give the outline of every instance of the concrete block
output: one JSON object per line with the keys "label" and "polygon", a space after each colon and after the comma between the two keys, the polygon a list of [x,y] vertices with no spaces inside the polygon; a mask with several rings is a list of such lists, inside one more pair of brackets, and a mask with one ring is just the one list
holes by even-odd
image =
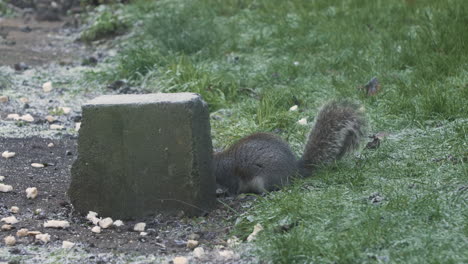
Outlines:
{"label": "concrete block", "polygon": [[209,112],[206,104],[199,95],[191,93],[159,94],[137,95],[105,95],[94,99],[82,106],[82,121],[78,142],[78,157],[72,167],[72,179],[68,193],[71,202],[77,211],[84,214],[91,210],[97,212],[102,216],[124,219],[162,213],[170,213],[182,211],[189,215],[197,215],[213,207],[215,200],[215,180],[211,170],[212,154],[212,146],[210,133]]}

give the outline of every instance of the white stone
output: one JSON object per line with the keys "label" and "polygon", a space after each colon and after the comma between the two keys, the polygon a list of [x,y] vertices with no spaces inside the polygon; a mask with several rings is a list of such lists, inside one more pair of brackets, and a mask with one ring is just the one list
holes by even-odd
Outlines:
{"label": "white stone", "polygon": [[234,247],[240,244],[241,242],[239,238],[235,236],[232,237],[227,240],[227,243],[228,247]]}
{"label": "white stone", "polygon": [[187,264],[189,263],[187,258],[185,257],[178,256],[178,257],[173,258],[172,262],[174,263],[172,264]]}
{"label": "white stone", "polygon": [[10,208],[10,212],[15,213],[13,214],[17,214],[19,211],[20,210],[19,207],[15,206],[13,206]]}
{"label": "white stone", "polygon": [[10,236],[5,237],[4,240],[6,246],[14,246],[16,244],[16,240],[15,237],[10,235]]}
{"label": "white stone", "polygon": [[109,227],[113,224],[113,222],[112,218],[108,217],[106,218],[105,218],[99,221],[98,223],[101,228],[105,229]]}
{"label": "white stone", "polygon": [[20,229],[19,229],[16,234],[18,237],[24,237],[28,235],[28,229],[24,228]]}
{"label": "white stone", "polygon": [[192,249],[193,249],[199,245],[199,242],[196,240],[188,240],[187,243],[187,248]]}
{"label": "white stone", "polygon": [[50,148],[54,147],[54,144],[53,143],[50,143],[46,146]]}
{"label": "white stone", "polygon": [[72,248],[75,244],[75,243],[68,241],[63,241],[62,244],[62,248],[67,249],[68,249]]}
{"label": "white stone", "polygon": [[43,210],[39,208],[35,210],[34,213],[36,215],[40,214],[42,211]]}
{"label": "white stone", "polygon": [[12,225],[8,224],[5,224],[1,226],[1,230],[4,231],[8,231],[12,229]]}
{"label": "white stone", "polygon": [[4,151],[2,154],[2,157],[6,159],[14,157],[16,154],[15,152]]}
{"label": "white stone", "polygon": [[145,230],[146,224],[147,223],[141,222],[136,224],[135,223],[134,230],[134,231],[141,232],[143,232]]}
{"label": "white stone", "polygon": [[70,225],[68,221],[62,220],[49,220],[44,223],[43,226],[47,228],[60,228],[64,229],[69,227]]}
{"label": "white stone", "polygon": [[43,91],[47,93],[51,91],[52,91],[53,87],[52,84],[53,83],[49,81],[45,83],[42,86]]}
{"label": "white stone", "polygon": [[0,176],[0,182],[3,182],[5,180],[5,176]]}
{"label": "white stone", "polygon": [[94,233],[101,233],[101,228],[99,226],[95,226],[90,230]]}
{"label": "white stone", "polygon": [[41,234],[41,232],[39,231],[28,231],[27,234],[28,235],[36,236],[37,235]]}
{"label": "white stone", "polygon": [[19,118],[22,120],[28,122],[33,122],[34,120],[34,118],[29,114],[25,114],[27,115],[23,115]]}
{"label": "white stone", "polygon": [[256,224],[254,227],[253,232],[247,237],[247,241],[250,242],[254,240],[255,240],[256,237],[259,232],[263,230],[263,228],[261,224]]}
{"label": "white stone", "polygon": [[146,236],[149,234],[146,232],[140,232],[140,236]]}
{"label": "white stone", "polygon": [[72,109],[69,107],[60,107],[60,108],[63,112],[65,114],[69,114],[70,113]]}
{"label": "white stone", "polygon": [[205,252],[203,248],[202,247],[199,247],[195,248],[193,252],[193,256],[198,259],[203,259],[205,256]]}
{"label": "white stone", "polygon": [[307,125],[307,118],[303,118],[298,121],[297,122],[298,124],[303,125]]}
{"label": "white stone", "polygon": [[21,97],[20,99],[19,97],[19,101],[26,104],[27,103],[29,103],[29,99],[25,97]]}
{"label": "white stone", "polygon": [[75,122],[75,130],[78,131],[80,130],[81,126],[81,122],[77,122],[76,124]]}
{"label": "white stone", "polygon": [[44,118],[50,123],[51,123],[55,121],[56,119],[56,118],[50,115],[48,115]]}
{"label": "white stone", "polygon": [[32,163],[31,166],[35,168],[41,168],[45,167],[45,165],[40,163]]}
{"label": "white stone", "polygon": [[39,240],[43,242],[44,243],[48,243],[50,240],[50,235],[47,233],[43,234],[37,234],[35,237],[36,240]]}
{"label": "white stone", "polygon": [[4,103],[9,101],[9,97],[7,96],[0,96],[0,103]]}
{"label": "white stone", "polygon": [[64,128],[64,126],[62,125],[55,124],[51,124],[50,127],[50,129],[55,130],[63,130]]}
{"label": "white stone", "polygon": [[10,217],[5,217],[0,220],[1,221],[6,223],[7,224],[15,224],[19,222],[16,218],[15,216],[8,216]]}
{"label": "white stone", "polygon": [[298,109],[298,105],[296,105],[292,106],[289,110],[290,111],[297,111]]}
{"label": "white stone", "polygon": [[101,219],[99,218],[97,218],[98,213],[91,211],[89,211],[86,217],[87,219],[95,225],[97,225]]}
{"label": "white stone", "polygon": [[114,221],[113,225],[117,227],[123,226],[124,225],[123,221],[119,220],[115,220],[117,221]]}
{"label": "white stone", "polygon": [[25,192],[26,192],[26,195],[27,199],[35,199],[37,197],[38,193],[38,191],[36,187],[29,187],[31,188],[27,188]]}
{"label": "white stone", "polygon": [[8,114],[6,118],[8,119],[19,120],[20,120],[20,115],[18,114]]}
{"label": "white stone", "polygon": [[236,257],[235,253],[231,250],[223,250],[218,252],[219,254],[225,261],[230,260],[236,258]]}
{"label": "white stone", "polygon": [[14,189],[13,188],[11,185],[7,185],[2,183],[0,183],[0,192],[10,192]]}

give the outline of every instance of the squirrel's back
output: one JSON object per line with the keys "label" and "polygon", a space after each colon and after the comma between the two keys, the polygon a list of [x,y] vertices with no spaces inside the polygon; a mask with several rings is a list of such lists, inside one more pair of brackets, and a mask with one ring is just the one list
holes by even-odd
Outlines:
{"label": "squirrel's back", "polygon": [[217,183],[226,188],[229,194],[248,192],[260,193],[276,189],[290,182],[290,178],[296,175],[305,177],[310,176],[319,165],[330,163],[340,158],[347,153],[357,148],[364,134],[366,123],[363,108],[352,102],[344,100],[340,101],[333,101],[325,105],[318,113],[314,127],[308,138],[303,156],[298,161],[287,143],[277,136],[269,133],[256,133],[242,139],[224,151],[214,155],[214,171]]}
{"label": "squirrel's back", "polygon": [[260,193],[271,190],[289,183],[289,177],[295,173],[296,169],[296,159],[288,144],[276,135],[268,133],[256,133],[242,139],[224,151],[214,155],[214,167],[217,183],[227,188],[229,193],[241,193],[245,192]]}

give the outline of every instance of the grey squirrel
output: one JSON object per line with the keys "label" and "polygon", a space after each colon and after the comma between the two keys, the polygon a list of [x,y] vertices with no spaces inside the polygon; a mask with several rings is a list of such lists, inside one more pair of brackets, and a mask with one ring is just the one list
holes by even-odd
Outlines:
{"label": "grey squirrel", "polygon": [[223,187],[229,195],[248,192],[255,193],[261,193],[274,190],[289,183],[292,177],[296,176],[303,177],[311,176],[318,166],[330,163],[339,159],[347,153],[358,148],[367,124],[364,112],[364,108],[357,104],[348,100],[330,101],[322,107],[316,118],[314,127],[308,138],[304,153],[301,158],[297,159],[287,143],[277,136],[270,133],[255,133],[240,140],[226,150],[214,154],[213,161],[213,168],[217,183]]}

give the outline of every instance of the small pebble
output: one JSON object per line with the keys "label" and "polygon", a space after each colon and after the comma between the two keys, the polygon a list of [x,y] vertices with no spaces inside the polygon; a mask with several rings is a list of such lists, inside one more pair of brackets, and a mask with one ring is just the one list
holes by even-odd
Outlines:
{"label": "small pebble", "polygon": [[10,212],[15,213],[13,214],[17,214],[19,211],[20,210],[19,207],[15,206],[13,206],[10,208]]}
{"label": "small pebble", "polygon": [[26,189],[26,195],[27,199],[35,199],[37,197],[38,193],[38,191],[36,187],[31,187]]}
{"label": "small pebble", "polygon": [[113,224],[113,222],[112,218],[108,217],[109,218],[105,218],[99,221],[99,226],[104,229],[108,228],[109,227]]}
{"label": "small pebble", "polygon": [[46,146],[50,148],[54,147],[54,144],[53,143],[50,143]]}
{"label": "small pebble", "polygon": [[101,228],[99,226],[95,226],[90,230],[94,233],[101,233]]}
{"label": "small pebble", "polygon": [[10,192],[14,189],[13,188],[11,185],[7,185],[2,183],[0,183],[0,192]]}
{"label": "small pebble", "polygon": [[27,234],[28,235],[36,236],[37,235],[41,234],[41,232],[39,231],[28,231]]}
{"label": "small pebble", "polygon": [[199,247],[195,248],[193,252],[193,256],[198,259],[203,259],[205,256],[205,252],[203,248],[202,247]]}
{"label": "small pebble", "polygon": [[9,97],[7,96],[0,96],[0,103],[4,103],[9,101]]}
{"label": "small pebble", "polygon": [[52,84],[53,83],[49,81],[45,83],[44,83],[42,87],[43,91],[47,93],[52,91],[53,87]]}
{"label": "small pebble", "polygon": [[146,224],[146,223],[141,222],[136,224],[135,223],[134,230],[134,231],[141,232],[143,232],[145,230]]}
{"label": "small pebble", "polygon": [[63,241],[62,244],[62,248],[67,249],[68,249],[72,248],[75,244],[75,243],[68,241]]}
{"label": "small pebble", "polygon": [[114,221],[113,225],[117,227],[123,226],[124,225],[123,221],[119,220],[115,220],[117,221]]}
{"label": "small pebble", "polygon": [[17,154],[14,152],[5,151],[2,153],[2,157],[6,159],[8,159],[13,157]]}
{"label": "small pebble", "polygon": [[32,163],[31,166],[35,168],[41,168],[45,167],[44,164],[38,163]]}
{"label": "small pebble", "polygon": [[19,101],[26,104],[27,103],[29,103],[29,99],[25,97],[21,97],[20,99],[19,97]]}
{"label": "small pebble", "polygon": [[301,125],[307,125],[307,118],[304,118],[300,119],[297,123]]}
{"label": "small pebble", "polygon": [[4,231],[8,231],[12,229],[13,227],[13,226],[9,224],[5,224],[1,226],[1,230]]}
{"label": "small pebble", "polygon": [[0,176],[0,182],[4,181],[5,180],[5,176]]}
{"label": "small pebble", "polygon": [[69,107],[60,107],[60,108],[63,112],[65,114],[69,114],[70,113],[72,109]]}
{"label": "small pebble", "polygon": [[289,110],[290,111],[297,111],[298,109],[298,105],[296,105],[292,106]]}
{"label": "small pebble", "polygon": [[56,119],[56,118],[50,115],[48,115],[44,118],[48,121],[46,122],[52,123],[57,120]]}
{"label": "small pebble", "polygon": [[28,235],[28,229],[24,228],[20,229],[19,229],[16,234],[18,237],[24,237]]}
{"label": "small pebble", "polygon": [[146,236],[149,234],[146,232],[140,232],[140,236]]}
{"label": "small pebble", "polygon": [[187,248],[192,249],[193,249],[199,245],[199,242],[196,240],[188,240],[187,243]]}
{"label": "small pebble", "polygon": [[6,223],[7,224],[15,224],[19,222],[16,218],[15,216],[8,216],[10,217],[5,217],[0,220],[1,221]]}
{"label": "small pebble", "polygon": [[10,235],[10,236],[5,237],[4,240],[6,246],[14,246],[16,244],[16,240],[15,237]]}
{"label": "small pebble", "polygon": [[27,122],[33,122],[34,120],[34,118],[29,114],[28,114],[21,116],[20,119]]}
{"label": "small pebble", "polygon": [[55,130],[63,130],[64,128],[64,126],[62,125],[52,124],[51,126],[50,124],[50,129]]}
{"label": "small pebble", "polygon": [[69,227],[70,225],[68,221],[62,220],[48,220],[50,221],[47,221],[42,225],[47,228],[49,227],[52,228],[60,228],[64,229]]}
{"label": "small pebble", "polygon": [[227,243],[228,247],[234,247],[240,244],[241,242],[239,238],[235,236],[232,237],[227,240]]}
{"label": "small pebble", "polygon": [[77,122],[76,124],[75,122],[75,130],[78,131],[80,130],[81,126],[81,122]]}
{"label": "small pebble", "polygon": [[247,241],[250,242],[254,240],[255,240],[255,239],[259,232],[263,230],[263,228],[261,224],[256,224],[254,227],[253,232],[247,237]]}
{"label": "small pebble", "polygon": [[222,250],[224,251],[219,251],[219,255],[225,260],[230,260],[236,257],[233,251],[231,250]]}
{"label": "small pebble", "polygon": [[8,119],[19,120],[21,119],[19,118],[21,118],[19,114],[8,114],[6,118]]}
{"label": "small pebble", "polygon": [[97,218],[98,213],[91,211],[89,211],[86,217],[86,219],[87,219],[93,223],[95,225],[97,225],[101,219],[99,218]]}
{"label": "small pebble", "polygon": [[174,264],[187,264],[189,263],[187,258],[185,257],[175,257],[175,259],[174,257],[172,261],[173,263]]}
{"label": "small pebble", "polygon": [[39,240],[43,242],[44,243],[48,243],[50,240],[50,235],[46,233],[44,234],[38,234],[35,236],[36,240]]}

